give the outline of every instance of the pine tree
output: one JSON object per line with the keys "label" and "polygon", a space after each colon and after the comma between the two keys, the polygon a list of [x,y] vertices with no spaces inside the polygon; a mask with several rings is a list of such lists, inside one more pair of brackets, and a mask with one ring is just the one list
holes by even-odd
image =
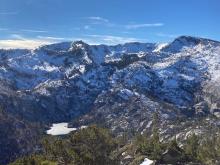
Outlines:
{"label": "pine tree", "polygon": [[188,137],[186,142],[185,149],[186,154],[192,159],[196,159],[198,158],[199,140],[198,135],[197,137],[194,133],[189,137]]}
{"label": "pine tree", "polygon": [[159,141],[159,117],[157,112],[156,111],[153,115],[153,122],[152,120],[153,128],[153,141],[156,143],[160,142]]}
{"label": "pine tree", "polygon": [[152,121],[153,127],[153,133],[152,142],[153,148],[152,157],[155,161],[156,160],[160,159],[162,152],[162,150],[159,137],[159,117],[157,111],[155,114],[154,112],[153,119],[153,123]]}

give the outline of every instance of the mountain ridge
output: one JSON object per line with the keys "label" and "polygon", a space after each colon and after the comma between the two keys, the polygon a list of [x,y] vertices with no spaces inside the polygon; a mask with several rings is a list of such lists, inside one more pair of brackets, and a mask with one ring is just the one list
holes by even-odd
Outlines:
{"label": "mountain ridge", "polygon": [[[220,87],[217,85],[220,81],[220,42],[207,39],[184,36],[180,36],[172,42],[166,45],[162,45],[154,43],[126,43],[113,46],[103,45],[91,45],[87,44],[82,41],[68,42],[43,46],[33,50],[22,49],[0,50],[0,90],[0,107],[10,115],[21,120],[26,122],[27,126],[31,123],[41,123],[42,131],[46,129],[48,125],[57,122],[69,122],[73,126],[96,124],[104,125],[112,130],[116,135],[120,135],[124,132],[129,131],[136,130],[141,133],[147,131],[152,125],[152,118],[154,113],[158,113],[161,121],[160,126],[160,132],[164,139],[168,139],[179,134],[182,140],[188,132],[198,131],[193,121],[200,117],[206,118],[209,124],[218,123],[220,115]],[[182,125],[173,125],[179,119],[183,120]],[[200,133],[206,132],[207,126],[202,126]],[[35,135],[35,129],[31,134]],[[185,127],[190,124],[190,127]]]}

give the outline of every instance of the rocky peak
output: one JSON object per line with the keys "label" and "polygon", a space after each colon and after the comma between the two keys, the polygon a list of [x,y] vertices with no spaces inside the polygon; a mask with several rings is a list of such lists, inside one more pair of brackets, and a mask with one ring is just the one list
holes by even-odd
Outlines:
{"label": "rocky peak", "polygon": [[72,50],[86,49],[90,46],[89,45],[81,40],[77,41],[74,41],[71,45],[71,50],[74,51]]}
{"label": "rocky peak", "polygon": [[54,51],[66,51],[71,48],[71,42],[62,42],[60,43],[56,43],[48,45],[45,45],[38,48],[37,50],[46,50],[49,51],[47,50]]}
{"label": "rocky peak", "polygon": [[207,42],[207,39],[200,38],[189,36],[181,36],[179,37],[178,37],[172,42],[163,48],[162,51],[165,52],[176,53],[181,51],[185,48],[191,48],[201,43],[205,44],[203,43]]}

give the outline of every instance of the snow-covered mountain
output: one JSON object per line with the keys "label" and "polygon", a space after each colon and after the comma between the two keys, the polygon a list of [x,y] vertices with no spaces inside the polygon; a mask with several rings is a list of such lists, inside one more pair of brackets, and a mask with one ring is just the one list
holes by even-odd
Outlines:
{"label": "snow-covered mountain", "polygon": [[136,129],[141,132],[151,126],[152,114],[157,111],[160,114],[163,126],[168,122],[183,117],[204,116],[210,114],[220,117],[220,42],[207,39],[186,36],[182,36],[175,39],[173,42],[164,44],[144,43],[129,43],[112,46],[104,45],[89,45],[81,41],[61,43],[43,46],[33,50],[0,50],[0,106],[4,109],[11,115],[22,118],[30,122],[36,122],[40,121],[46,123],[75,120],[72,124],[76,125],[94,123],[104,123],[116,132],[121,132],[127,129]]}
{"label": "snow-covered mountain", "polygon": [[[118,92],[117,96],[120,97],[115,101],[135,96],[152,100],[161,106],[161,104],[168,104],[175,107],[180,111],[187,111],[191,114],[198,114],[213,113],[218,116],[219,83],[220,61],[220,42],[187,36],[182,36],[167,44],[137,43],[128,43],[121,45],[112,46],[102,45],[89,45],[81,41],[61,43],[43,46],[33,50],[0,50],[0,78],[2,91],[0,97],[2,106],[6,108],[10,112],[20,115],[29,120],[40,120],[52,122],[55,121],[70,120],[79,115],[92,110],[96,103],[100,102],[100,98],[103,97],[102,103],[107,105],[107,100],[105,95],[110,95],[115,98],[112,93]],[[6,100],[7,96],[12,101]],[[124,103],[129,104],[129,102]]]}
{"label": "snow-covered mountain", "polygon": [[[206,104],[209,108],[206,110],[214,112],[219,107],[217,100],[219,94],[218,87],[220,67],[220,60],[219,56],[220,50],[220,42],[205,39],[186,36],[183,36],[176,39],[171,43],[164,45],[144,43],[129,43],[122,45],[111,46],[103,45],[89,45],[81,41],[54,44],[43,46],[34,50],[0,50],[0,79],[2,84],[6,84],[9,89],[18,97],[23,100],[25,96],[37,103],[37,111],[46,111],[50,113],[50,117],[54,115],[48,111],[57,112],[63,111],[69,115],[74,116],[91,109],[99,95],[119,87],[123,90],[130,90],[131,93],[142,94],[173,105],[182,108],[192,109],[201,104]],[[52,108],[50,100],[54,103]],[[29,109],[24,111],[28,113]],[[81,105],[82,101],[85,106]]]}

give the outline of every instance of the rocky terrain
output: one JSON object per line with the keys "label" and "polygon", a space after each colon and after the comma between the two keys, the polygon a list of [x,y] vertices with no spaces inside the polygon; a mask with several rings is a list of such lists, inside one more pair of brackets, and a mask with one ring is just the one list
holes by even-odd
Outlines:
{"label": "rocky terrain", "polygon": [[[177,37],[172,43],[163,44],[143,43],[128,43],[120,45],[111,46],[103,45],[89,45],[81,41],[61,43],[43,46],[33,50],[0,50],[0,107],[9,115],[15,118],[28,123],[41,123],[43,131],[49,124],[57,122],[71,122],[72,126],[95,124],[105,125],[119,135],[126,131],[131,132],[137,131],[142,133],[149,131],[152,124],[152,116],[156,111],[160,117],[160,132],[164,139],[168,139],[173,136],[177,136],[182,141],[189,132],[205,133],[212,126],[219,126],[220,108],[220,42],[208,39],[185,36]],[[1,120],[0,127],[6,123],[13,128],[18,127],[12,122]],[[36,132],[37,128],[31,130],[30,134],[37,138]],[[0,154],[12,152],[0,150]],[[10,140],[5,135],[4,141]],[[3,145],[1,138],[0,147]],[[15,137],[21,137],[17,133]],[[10,134],[9,130],[6,134]],[[29,136],[24,134],[25,137]]]}
{"label": "rocky terrain", "polygon": [[35,123],[30,123],[26,121],[25,121],[21,118],[17,118],[1,110],[0,115],[0,164],[6,164],[11,161],[12,161],[22,155],[25,155],[31,152],[38,152],[39,148],[38,143],[39,145],[40,136],[38,136],[44,132],[42,131],[41,130],[41,126]]}

